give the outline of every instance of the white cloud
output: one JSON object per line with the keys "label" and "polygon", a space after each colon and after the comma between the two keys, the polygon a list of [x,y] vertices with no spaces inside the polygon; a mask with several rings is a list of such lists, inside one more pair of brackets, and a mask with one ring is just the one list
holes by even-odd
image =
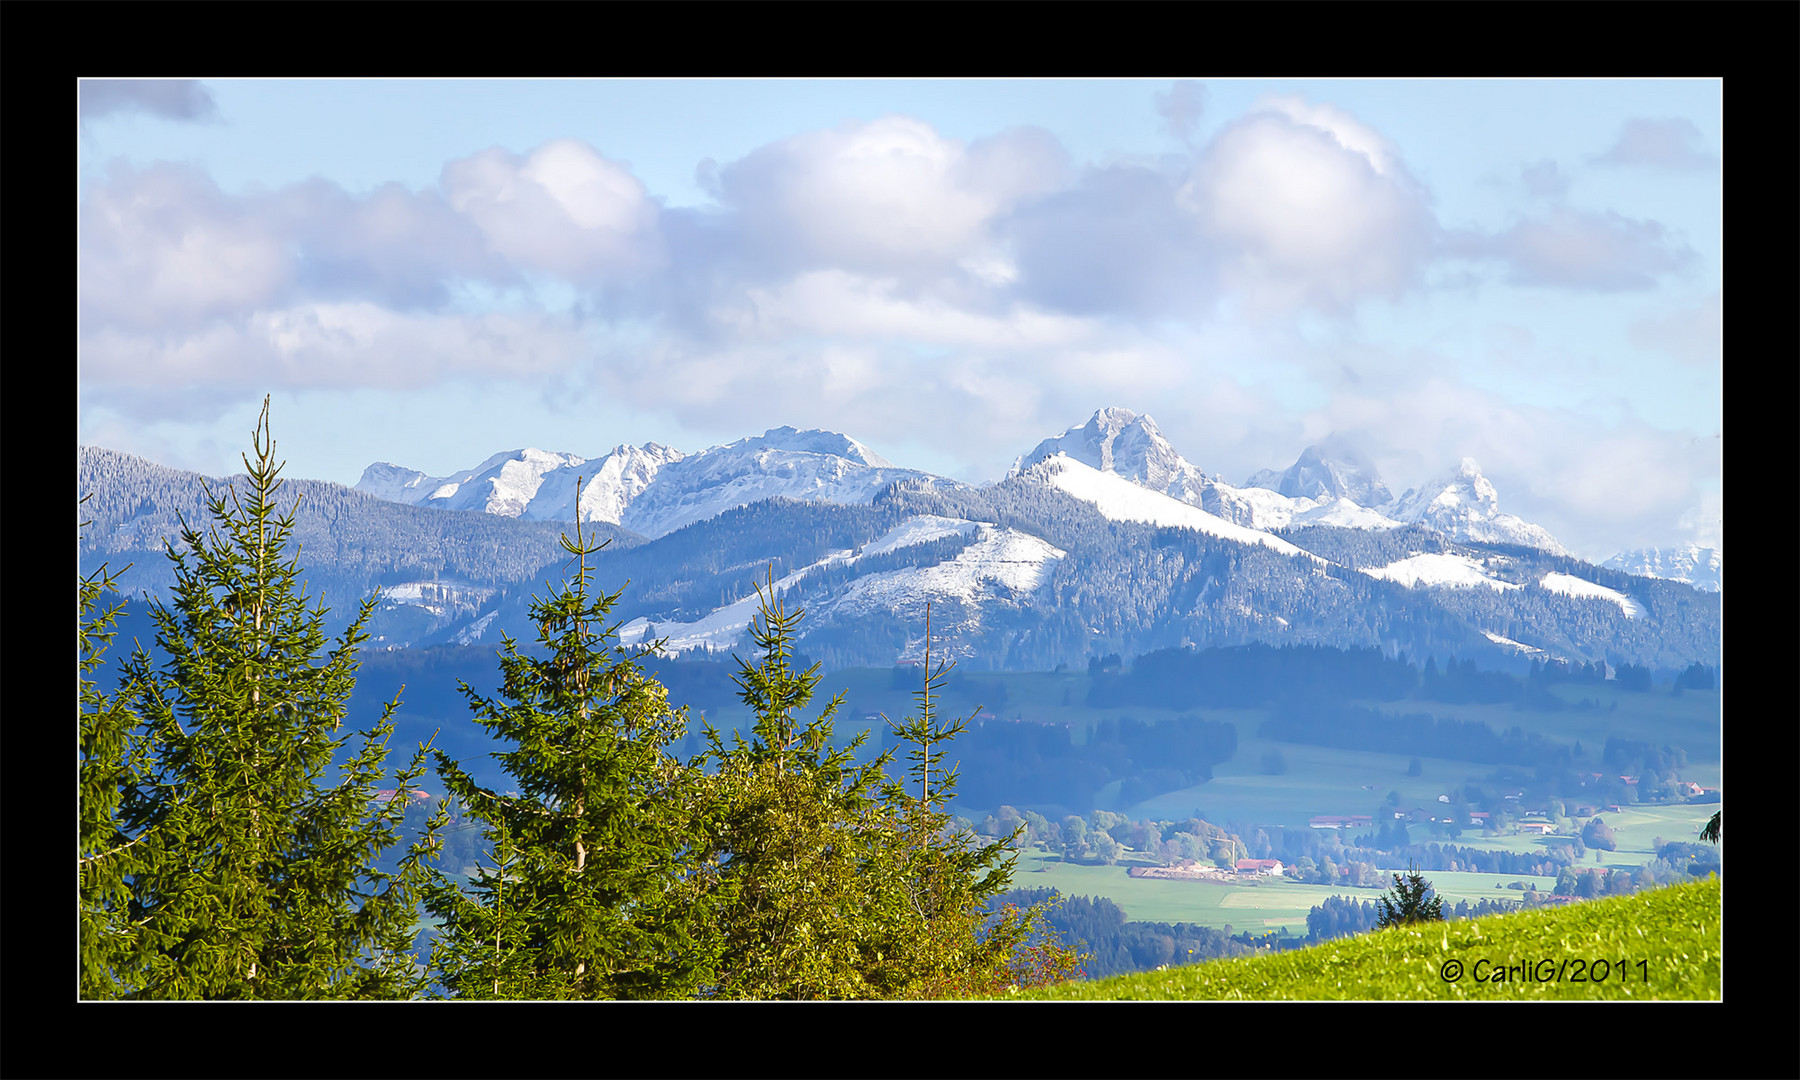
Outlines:
{"label": "white cloud", "polygon": [[1020,199],[1052,189],[1061,182],[1067,161],[1053,138],[1035,129],[1018,129],[969,144],[941,136],[931,125],[909,117],[890,116],[829,130],[804,133],[765,146],[718,170],[719,193],[755,258],[790,268],[836,266],[844,269],[891,272],[945,267],[982,248],[988,226],[995,215]]}
{"label": "white cloud", "polygon": [[170,120],[187,121],[211,120],[217,118],[217,106],[210,93],[198,81],[189,79],[83,79],[78,82],[79,114],[83,121],[119,112],[144,112]]}
{"label": "white cloud", "polygon": [[746,288],[742,303],[716,312],[714,321],[746,339],[766,340],[794,336],[825,336],[913,342],[922,345],[1012,349],[1067,345],[1094,334],[1098,328],[1087,321],[1016,304],[998,313],[971,312],[935,296],[903,296],[894,280],[865,278],[839,269],[808,272],[774,286]]}
{"label": "white cloud", "polygon": [[1379,395],[1340,393],[1319,413],[1321,428],[1354,433],[1394,492],[1434,479],[1465,456],[1475,458],[1500,492],[1500,510],[1542,525],[1575,552],[1600,560],[1619,550],[1621,536],[1665,536],[1667,523],[1697,503],[1721,465],[1715,440],[1694,440],[1692,433],[1655,428],[1628,415],[1613,423],[1601,423],[1579,408],[1548,408],[1512,403],[1442,375],[1408,387],[1390,387]]}
{"label": "white cloud", "polygon": [[1597,291],[1641,290],[1655,287],[1658,277],[1690,264],[1696,253],[1673,238],[1659,222],[1631,219],[1613,212],[1593,213],[1558,207],[1544,217],[1523,221],[1480,245],[1487,253],[1507,261],[1515,283]]}
{"label": "white cloud", "polygon": [[1609,150],[1593,159],[1600,163],[1618,165],[1639,165],[1679,171],[1692,171],[1714,168],[1717,164],[1716,159],[1701,150],[1702,135],[1698,127],[1691,121],[1684,118],[1633,118],[1625,123],[1616,142]]}
{"label": "white cloud", "polygon": [[253,309],[276,300],[292,279],[292,266],[281,225],[240,200],[229,199],[202,173],[184,166],[158,165],[140,172],[115,167],[107,183],[90,190],[77,212],[77,298],[81,321],[143,329],[193,325],[217,316]]}
{"label": "white cloud", "polygon": [[1710,366],[1719,364],[1722,359],[1722,293],[1716,292],[1698,305],[1683,307],[1653,309],[1631,324],[1627,334],[1631,343],[1639,348],[1664,353],[1692,366]]}
{"label": "white cloud", "polygon": [[82,335],[77,344],[77,369],[92,394],[121,412],[153,413],[155,398],[142,396],[146,390],[185,391],[197,401],[220,405],[259,396],[273,388],[349,388],[373,386],[397,390],[418,389],[450,377],[473,375],[511,379],[538,379],[573,368],[589,349],[585,333],[574,318],[533,313],[442,314],[397,312],[369,302],[311,303],[260,311],[233,321],[219,320],[185,333],[139,334],[106,327]]}

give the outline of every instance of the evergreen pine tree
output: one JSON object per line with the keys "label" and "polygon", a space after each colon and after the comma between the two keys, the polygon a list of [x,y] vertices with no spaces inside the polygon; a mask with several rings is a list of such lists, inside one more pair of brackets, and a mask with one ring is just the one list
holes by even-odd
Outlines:
{"label": "evergreen pine tree", "polygon": [[511,637],[503,638],[499,700],[461,686],[482,728],[517,748],[495,753],[518,792],[503,796],[481,787],[441,751],[435,761],[447,789],[493,842],[495,866],[480,868],[467,891],[441,874],[427,892],[426,907],[443,922],[430,962],[443,989],[466,998],[580,999],[689,997],[713,975],[718,943],[702,879],[706,871],[698,773],[680,765],[665,749],[686,732],[686,711],[669,708],[666,690],[636,666],[655,644],[632,650],[607,645],[619,628],[606,620],[622,591],[592,596],[586,558],[604,546],[583,540],[577,512],[576,540],[561,539],[578,566],[571,580],[549,599],[532,598],[542,656],[526,655]]}
{"label": "evergreen pine tree", "polygon": [[96,611],[102,593],[116,590],[118,576],[104,566],[78,582],[78,769],[79,803],[78,903],[81,937],[79,995],[85,999],[114,998],[122,991],[117,975],[129,964],[129,890],[126,883],[136,844],[122,833],[117,812],[132,769],[130,746],[136,718],[120,695],[104,695],[89,676],[104,663],[104,654],[115,635],[122,604]]}
{"label": "evergreen pine tree", "polygon": [[[212,524],[204,536],[182,520],[182,550],[170,549],[174,578],[172,605],[154,602],[150,613],[165,662],[158,668],[140,647],[126,666],[126,683],[143,725],[140,763],[122,789],[118,838],[130,844],[125,933],[108,952],[123,996],[138,998],[302,999],[412,997],[423,983],[410,954],[424,847],[414,847],[391,875],[374,868],[381,853],[395,844],[408,790],[424,770],[424,749],[396,776],[394,797],[372,810],[398,701],[390,702],[334,785],[325,781],[336,751],[349,740],[341,730],[372,599],[323,658],[325,608],[309,606],[290,545],[295,516],[277,514],[278,473],[264,400],[246,490],[206,496]],[[109,769],[117,751],[96,749],[94,761]]]}

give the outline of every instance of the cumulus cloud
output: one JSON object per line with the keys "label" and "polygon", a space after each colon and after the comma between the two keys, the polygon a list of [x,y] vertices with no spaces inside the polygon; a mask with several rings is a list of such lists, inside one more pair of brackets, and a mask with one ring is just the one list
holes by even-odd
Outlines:
{"label": "cumulus cloud", "polygon": [[1692,249],[1680,243],[1658,222],[1632,219],[1612,212],[1594,213],[1558,207],[1546,216],[1517,223],[1509,229],[1479,244],[1485,254],[1502,259],[1509,265],[1513,282],[1603,292],[1654,288],[1658,277],[1689,265],[1696,257]]}
{"label": "cumulus cloud", "polygon": [[1701,131],[1692,121],[1682,118],[1635,118],[1627,121],[1613,147],[1593,159],[1600,163],[1614,165],[1636,165],[1679,171],[1694,171],[1717,167],[1717,159],[1701,150]]}
{"label": "cumulus cloud", "polygon": [[1228,284],[1243,292],[1253,308],[1278,311],[1304,307],[1342,313],[1368,295],[1396,296],[1415,282],[1435,243],[1437,229],[1423,190],[1409,176],[1388,141],[1341,109],[1276,97],[1227,127],[1204,151],[1178,197],[1208,241],[1220,250]]}
{"label": "cumulus cloud", "polygon": [[801,134],[763,147],[717,170],[718,197],[729,212],[748,260],[782,273],[831,266],[854,271],[884,273],[941,272],[984,248],[989,222],[1012,202],[1059,187],[1067,167],[1066,156],[1055,139],[1039,129],[1014,129],[968,144],[941,136],[928,123],[894,115],[869,122]]}
{"label": "cumulus cloud", "polygon": [[624,166],[608,160],[580,141],[565,139],[546,143],[524,157],[496,148],[453,162],[444,169],[440,184],[447,203],[481,230],[491,250],[521,269],[546,272],[577,280],[625,278],[655,267],[663,259],[657,225],[659,210],[643,186]]}
{"label": "cumulus cloud", "polygon": [[[1329,350],[1308,343],[1288,313],[1344,315],[1369,298],[1399,296],[1445,253],[1499,262],[1520,282],[1579,290],[1641,289],[1694,257],[1658,224],[1540,204],[1532,218],[1496,235],[1445,236],[1398,150],[1376,130],[1332,106],[1272,98],[1226,127],[1188,160],[1075,170],[1055,138],[1035,128],[964,142],[903,116],[812,131],[764,146],[707,172],[716,205],[662,208],[625,165],[574,139],[515,153],[498,147],[451,161],[422,191],[394,185],[354,194],[319,179],[273,191],[228,193],[187,165],[119,166],[85,191],[78,208],[78,362],[86,399],[129,418],[258,398],[273,387],[414,389],[457,377],[521,380],[739,435],[774,425],[828,426],[883,445],[956,446],[971,479],[997,475],[1017,452],[1119,404],[1155,415],[1178,449],[1233,481],[1259,468],[1285,466],[1310,440],[1355,432],[1396,491],[1452,467],[1465,454],[1479,459],[1501,487],[1503,509],[1537,520],[1578,548],[1573,522],[1667,523],[1691,507],[1708,463],[1662,435],[1628,420],[1598,426],[1578,410],[1529,409],[1419,370],[1454,371],[1450,359],[1385,354],[1347,334]],[[1659,311],[1631,330],[1639,346],[1716,362],[1718,298],[1694,311]],[[1192,130],[1203,95],[1182,83],[1157,103],[1178,137]],[[1556,200],[1568,181],[1550,161],[1522,173],[1528,191]],[[1489,341],[1495,355],[1530,351],[1530,330],[1504,327]],[[1286,462],[1239,456],[1290,446]]]}
{"label": "cumulus cloud", "polygon": [[210,93],[197,80],[175,79],[153,80],[83,79],[78,85],[79,115],[83,121],[119,112],[144,112],[170,120],[185,121],[203,121],[217,118],[217,106]]}

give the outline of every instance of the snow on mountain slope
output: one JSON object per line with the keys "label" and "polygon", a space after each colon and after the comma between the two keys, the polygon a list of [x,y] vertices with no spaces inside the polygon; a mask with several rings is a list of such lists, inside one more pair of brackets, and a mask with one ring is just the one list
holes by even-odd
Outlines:
{"label": "snow on mountain slope", "polygon": [[1501,581],[1489,575],[1479,562],[1462,555],[1429,553],[1415,555],[1380,568],[1362,570],[1368,576],[1395,582],[1412,588],[1445,586],[1454,587],[1485,585],[1502,591],[1521,588],[1518,584]]}
{"label": "snow on mountain slope", "polygon": [[909,518],[878,539],[865,546],[859,553],[859,557],[880,554],[954,535],[972,536],[980,525],[976,522],[930,515],[918,515]]}
{"label": "snow on mountain slope", "polygon": [[910,611],[927,601],[956,600],[973,605],[998,586],[1007,593],[1030,593],[1040,585],[1051,561],[1065,557],[1066,553],[1041,539],[1012,529],[978,522],[977,539],[954,558],[929,567],[911,567],[868,575],[852,580],[842,595],[824,611],[858,615],[874,609]]}
{"label": "snow on mountain slope", "polygon": [[[775,582],[774,590],[778,597],[815,571],[952,535],[975,535],[976,539],[955,558],[930,567],[910,567],[853,578],[839,595],[808,604],[809,620],[816,622],[836,613],[854,615],[877,609],[910,611],[928,601],[957,600],[973,604],[996,590],[1008,593],[1031,592],[1041,583],[1047,563],[1066,554],[1036,537],[991,524],[920,515],[909,518],[857,551],[838,551]],[[690,623],[635,619],[620,628],[619,639],[626,645],[641,643],[651,634],[668,639],[666,651],[722,650],[734,648],[759,611],[759,598],[753,593]]]}
{"label": "snow on mountain slope", "polygon": [[1636,618],[1641,612],[1641,607],[1629,597],[1615,590],[1564,573],[1557,572],[1544,575],[1539,584],[1547,590],[1572,597],[1608,600],[1617,604],[1628,618]]}
{"label": "snow on mountain slope", "polygon": [[1286,555],[1303,555],[1323,564],[1323,560],[1278,537],[1223,520],[1203,510],[1138,485],[1113,473],[1102,472],[1060,453],[1025,470],[1021,476],[1052,486],[1095,507],[1103,516],[1116,521],[1133,521],[1195,530],[1224,539],[1249,544],[1260,544]]}
{"label": "snow on mountain slope", "polygon": [[424,501],[438,487],[443,483],[442,479],[429,477],[423,472],[380,461],[367,467],[353,488],[384,500],[412,504]]}
{"label": "snow on mountain slope", "polygon": [[459,485],[456,491],[445,499],[445,508],[475,510],[507,517],[520,517],[537,494],[547,474],[563,468],[582,465],[587,459],[574,455],[526,448],[505,456],[500,460],[490,459],[481,470]]}
{"label": "snow on mountain slope", "polygon": [[[1366,508],[1345,497],[1338,497],[1295,512],[1291,518],[1291,523],[1297,525],[1322,525],[1370,530],[1387,530],[1402,527],[1402,523],[1386,516],[1375,510]],[[1306,500],[1295,500],[1296,506]]]}
{"label": "snow on mountain slope", "polygon": [[[1009,475],[1016,476],[1060,454],[1102,473],[1114,475],[1203,511],[1229,523],[1260,532],[1296,524],[1321,524],[1386,530],[1401,524],[1357,503],[1373,498],[1386,502],[1389,494],[1370,464],[1333,441],[1309,448],[1286,474],[1264,473],[1239,488],[1208,476],[1174,450],[1149,416],[1116,407],[1098,410],[1088,422],[1043,441],[1029,453],[1017,459]],[[1269,482],[1258,487],[1255,482],[1265,476]]]}
{"label": "snow on mountain slope", "polygon": [[631,503],[649,487],[663,467],[686,458],[682,451],[650,441],[640,448],[622,444],[597,462],[587,461],[564,466],[546,475],[524,516],[530,520],[573,521],[576,513],[576,485],[580,484],[579,506],[582,520],[619,524]]}
{"label": "snow on mountain slope", "polygon": [[1511,648],[1523,654],[1543,653],[1542,650],[1484,630],[1483,635],[1495,644]]}
{"label": "snow on mountain slope", "polygon": [[[631,645],[642,643],[651,636],[668,639],[664,651],[672,653],[700,649],[712,651],[732,649],[759,612],[759,597],[753,593],[691,622],[654,621],[643,618],[634,619],[619,629],[620,644]],[[852,553],[835,551],[819,562],[788,575],[774,583],[774,592],[778,597],[812,570],[844,561]]]}
{"label": "snow on mountain slope", "polygon": [[919,471],[894,468],[851,438],[826,431],[797,431],[786,427],[724,446],[711,448],[662,466],[653,481],[628,505],[619,522],[623,527],[653,538],[738,507],[776,497],[846,504],[869,504],[881,490],[898,480],[924,476]]}

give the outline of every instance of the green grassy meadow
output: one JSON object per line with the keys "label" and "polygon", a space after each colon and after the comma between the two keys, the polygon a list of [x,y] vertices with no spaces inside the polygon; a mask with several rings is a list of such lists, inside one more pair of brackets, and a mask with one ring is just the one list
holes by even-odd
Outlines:
{"label": "green grassy meadow", "polygon": [[1472,920],[1392,928],[1292,951],[1179,966],[1085,982],[1078,981],[1009,995],[1012,1000],[1719,1000],[1722,992],[1721,883],[1713,879],[1626,896]]}

